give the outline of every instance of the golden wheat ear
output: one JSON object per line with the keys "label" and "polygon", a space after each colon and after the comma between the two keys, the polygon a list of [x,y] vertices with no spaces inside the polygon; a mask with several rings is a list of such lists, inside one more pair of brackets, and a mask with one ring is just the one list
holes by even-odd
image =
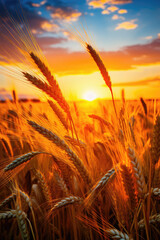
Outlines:
{"label": "golden wheat ear", "polygon": [[89,53],[95,62],[99,69],[104,80],[106,84],[110,90],[112,98],[112,100],[116,116],[118,116],[117,114],[114,98],[112,89],[112,85],[110,77],[106,68],[101,58],[97,52],[90,44],[86,43],[86,48]]}
{"label": "golden wheat ear", "polygon": [[71,116],[70,111],[70,109],[68,104],[63,96],[61,91],[57,83],[56,82],[54,86],[49,85],[48,83],[44,82],[38,78],[26,72],[22,72],[25,78],[36,87],[44,92],[50,97],[56,101],[59,105],[67,114],[70,120]]}
{"label": "golden wheat ear", "polygon": [[47,139],[66,152],[71,162],[75,167],[82,178],[85,184],[86,182],[89,186],[92,185],[92,180],[90,176],[88,171],[81,160],[79,158],[69,147],[63,139],[59,138],[56,134],[45,128],[32,121],[29,121],[28,119],[28,124],[43,136]]}

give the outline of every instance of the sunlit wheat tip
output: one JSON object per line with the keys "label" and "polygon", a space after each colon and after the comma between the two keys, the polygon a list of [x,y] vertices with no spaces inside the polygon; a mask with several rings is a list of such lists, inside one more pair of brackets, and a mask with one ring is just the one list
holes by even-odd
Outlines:
{"label": "sunlit wheat tip", "polygon": [[90,45],[86,43],[86,47],[88,51],[94,60],[97,65],[99,69],[106,84],[109,88],[111,91],[111,82],[110,77],[102,60],[99,55],[94,48]]}

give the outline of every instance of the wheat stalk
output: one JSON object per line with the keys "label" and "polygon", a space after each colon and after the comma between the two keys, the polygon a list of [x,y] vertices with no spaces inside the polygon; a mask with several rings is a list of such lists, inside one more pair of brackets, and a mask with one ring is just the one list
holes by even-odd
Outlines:
{"label": "wheat stalk", "polygon": [[156,197],[160,197],[160,189],[158,188],[152,188],[151,191],[153,196]]}
{"label": "wheat stalk", "polygon": [[24,77],[30,82],[38,88],[44,92],[49,96],[56,100],[57,102],[61,107],[67,114],[69,118],[71,118],[69,106],[65,99],[64,98],[60,90],[58,85],[55,85],[54,88],[46,83],[46,82],[41,81],[40,79],[26,72],[23,72]]}
{"label": "wheat stalk", "polygon": [[50,71],[46,65],[42,62],[38,56],[37,56],[32,52],[31,51],[30,55],[32,59],[33,59],[35,63],[38,67],[42,73],[45,77],[49,84],[54,87],[54,85],[58,85],[56,80],[55,79],[52,75]]}
{"label": "wheat stalk", "polygon": [[18,205],[16,211],[16,215],[18,223],[18,224],[21,234],[23,240],[29,240],[29,236],[27,228],[26,221],[27,217],[25,213],[19,209],[19,207]]}
{"label": "wheat stalk", "polygon": [[11,211],[7,211],[0,213],[0,220],[4,219],[15,218],[16,218],[17,214],[17,211],[15,210],[9,210]]}
{"label": "wheat stalk", "polygon": [[68,124],[65,117],[63,113],[57,105],[50,100],[48,100],[48,102],[50,106],[58,118],[62,124],[66,129],[67,131],[68,129]]}
{"label": "wheat stalk", "polygon": [[151,143],[151,155],[152,161],[154,165],[158,162],[160,155],[160,116],[158,115],[156,119],[155,125],[154,126],[153,135]]}
{"label": "wheat stalk", "polygon": [[85,204],[86,206],[90,206],[95,199],[102,190],[106,185],[115,175],[115,173],[116,173],[114,168],[112,168],[92,187],[91,191],[88,195],[85,200]]}
{"label": "wheat stalk", "polygon": [[[154,215],[149,217],[149,224],[157,224],[158,223],[159,225],[160,221],[160,214],[156,214]],[[145,228],[145,223],[144,219],[143,219],[139,221],[138,224],[139,229],[141,229]]]}
{"label": "wheat stalk", "polygon": [[51,192],[50,194],[49,188],[47,184],[44,176],[39,170],[35,169],[33,169],[33,171],[38,180],[38,183],[42,191],[43,195],[48,203],[51,203],[51,198],[52,200],[51,196]]}
{"label": "wheat stalk", "polygon": [[102,60],[99,55],[94,48],[90,45],[86,43],[86,48],[88,51],[90,55],[91,55],[98,67],[105,82],[108,87],[109,87],[112,97],[113,104],[116,115],[117,117],[117,113],[114,99],[112,88],[112,84],[110,78],[110,77]]}
{"label": "wheat stalk", "polygon": [[120,231],[116,229],[109,229],[111,230],[107,230],[107,232],[111,237],[111,238],[115,239],[124,240],[131,240],[131,238],[129,238],[129,236],[127,234]]}
{"label": "wheat stalk", "polygon": [[40,152],[36,151],[37,152],[30,152],[26,154],[21,156],[18,158],[17,158],[4,168],[4,170],[5,172],[11,170],[24,163],[28,161],[35,156],[44,152]]}
{"label": "wheat stalk", "polygon": [[101,117],[97,115],[93,114],[87,116],[91,117],[89,118],[95,119],[99,121],[105,125],[105,127],[106,125],[109,130],[114,132],[114,128],[112,124]]}
{"label": "wheat stalk", "polygon": [[65,140],[74,146],[78,146],[84,149],[85,147],[86,149],[86,145],[82,140],[78,140],[74,138],[67,135],[63,136],[65,137]]}
{"label": "wheat stalk", "polygon": [[134,212],[134,210],[137,206],[138,202],[137,195],[136,195],[133,176],[130,168],[129,168],[125,165],[123,165],[125,164],[121,165],[121,174],[123,183],[126,193],[129,197],[129,199],[131,206],[131,208]]}
{"label": "wheat stalk", "polygon": [[57,183],[61,189],[65,194],[67,197],[69,195],[69,191],[64,180],[59,174],[57,171],[54,171],[54,176],[55,178]]}
{"label": "wheat stalk", "polygon": [[65,142],[65,141],[61,139],[54,133],[41,126],[36,123],[32,121],[28,121],[29,125],[30,125],[38,132],[46,138],[52,142],[63,150],[67,153],[71,161],[77,169],[81,176],[84,182],[89,184],[90,185],[92,181],[87,170],[80,159],[78,157],[69,147]]}
{"label": "wheat stalk", "polygon": [[145,182],[143,174],[139,163],[137,158],[136,157],[134,150],[129,147],[128,150],[128,156],[131,161],[132,166],[133,168],[134,176],[135,176],[138,189],[139,195],[142,196],[145,190]]}
{"label": "wheat stalk", "polygon": [[50,210],[53,211],[54,211],[60,208],[68,206],[68,205],[77,203],[81,204],[83,201],[83,199],[79,197],[74,196],[70,196],[68,197],[67,197],[63,199],[54,205],[52,209]]}
{"label": "wheat stalk", "polygon": [[145,115],[147,115],[147,106],[143,98],[141,96],[140,100],[144,110]]}
{"label": "wheat stalk", "polygon": [[16,194],[13,194],[3,200],[0,204],[0,210],[2,208],[10,202],[14,200],[16,198]]}

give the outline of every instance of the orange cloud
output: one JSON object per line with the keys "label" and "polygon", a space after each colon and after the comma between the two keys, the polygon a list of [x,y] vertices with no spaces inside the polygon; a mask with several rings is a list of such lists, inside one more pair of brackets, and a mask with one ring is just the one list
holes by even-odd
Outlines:
{"label": "orange cloud", "polygon": [[35,7],[39,7],[45,4],[47,2],[45,1],[46,0],[42,1],[39,3],[32,3],[32,6]]}
{"label": "orange cloud", "polygon": [[110,14],[110,12],[106,9],[102,11],[102,14]]}
{"label": "orange cloud", "polygon": [[157,35],[160,40],[160,33],[157,34]]}
{"label": "orange cloud", "polygon": [[58,25],[57,25],[46,21],[42,23],[41,26],[42,29],[48,32],[53,32],[51,31],[55,32],[59,29]]}
{"label": "orange cloud", "polygon": [[[99,52],[108,70],[123,70],[134,69],[138,66],[144,66],[156,64],[160,64],[159,54],[160,56],[160,39],[154,39],[152,42],[145,44],[140,45],[140,44],[125,47],[117,51],[104,52]],[[55,71],[61,75],[78,74],[86,74],[98,71],[96,64],[94,62],[86,52],[70,52],[66,49],[62,48],[51,48],[50,46],[49,50],[45,49],[46,56],[51,66]],[[63,59],[63,64],[61,63]]]}
{"label": "orange cloud", "polygon": [[124,20],[125,18],[116,14],[112,16],[113,21],[114,20],[118,20],[119,19]]}
{"label": "orange cloud", "polygon": [[152,36],[147,36],[142,39],[144,39],[149,40],[153,38]]}
{"label": "orange cloud", "polygon": [[123,9],[121,9],[117,12],[120,14],[124,14],[127,13],[127,10]]}
{"label": "orange cloud", "polygon": [[115,5],[124,4],[130,3],[133,1],[131,0],[87,0],[89,6],[93,7],[94,8],[99,8],[104,9],[106,4],[117,4]]}
{"label": "orange cloud", "polygon": [[70,22],[77,21],[77,20],[81,15],[81,13],[69,7],[61,8],[56,8],[51,6],[47,6],[47,8],[46,9],[50,11],[51,11],[51,15],[53,18],[57,18],[56,19],[65,21]]}
{"label": "orange cloud", "polygon": [[122,22],[123,23],[119,23],[115,29],[116,30],[122,29],[129,30],[134,29],[138,27],[138,24],[135,24],[136,19],[134,19],[134,20]]}
{"label": "orange cloud", "polygon": [[110,12],[114,12],[118,10],[118,7],[114,6],[111,6],[106,9],[110,11]]}
{"label": "orange cloud", "polygon": [[[160,82],[160,76],[159,76],[152,78],[148,78],[137,81],[129,82],[123,82],[113,83],[113,86],[116,87],[126,87],[131,86],[129,87],[134,86],[144,86],[157,83],[159,84]],[[107,86],[105,85],[104,85],[105,87]],[[157,87],[157,84],[156,85]]]}

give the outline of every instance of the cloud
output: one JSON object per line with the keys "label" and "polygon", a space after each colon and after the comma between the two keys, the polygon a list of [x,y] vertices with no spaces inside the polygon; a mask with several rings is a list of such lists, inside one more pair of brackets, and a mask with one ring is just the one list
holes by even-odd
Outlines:
{"label": "cloud", "polygon": [[[113,83],[113,87],[125,87],[140,86],[144,86],[157,83],[160,83],[160,76],[159,76],[152,78],[148,78],[137,81],[129,82],[123,82]],[[106,86],[105,84],[104,86]]]}
{"label": "cloud", "polygon": [[106,9],[101,12],[103,15],[106,14],[110,14],[110,11]]}
{"label": "cloud", "polygon": [[131,0],[87,0],[88,5],[94,8],[99,8],[104,9],[106,4],[116,4],[114,5],[125,4],[130,3],[133,1]]}
{"label": "cloud", "polygon": [[112,19],[115,20],[124,20],[125,18],[116,14],[112,16]]}
{"label": "cloud", "polygon": [[157,35],[160,40],[160,33],[157,34]]}
{"label": "cloud", "polygon": [[142,39],[149,40],[150,40],[154,37],[151,36],[147,36]]}
{"label": "cloud", "polygon": [[103,14],[109,14],[114,12],[118,10],[118,7],[111,5],[113,6],[108,7],[108,8],[103,10],[102,13]]}
{"label": "cloud", "polygon": [[111,6],[106,9],[110,11],[110,12],[114,12],[118,10],[118,7],[114,6]]}
{"label": "cloud", "polygon": [[47,21],[44,21],[43,23],[42,21],[41,28],[47,32],[55,32],[59,30],[59,26],[57,24],[51,23]]}
{"label": "cloud", "polygon": [[47,1],[42,1],[39,3],[32,3],[30,4],[34,7],[38,7],[43,6],[46,2]]}
{"label": "cloud", "polygon": [[62,43],[67,42],[67,39],[62,37],[37,37],[36,39],[39,45],[42,49],[43,50],[45,50],[54,47],[52,46],[58,44]]}
{"label": "cloud", "polygon": [[[135,69],[139,66],[144,66],[156,64],[160,64],[160,57],[159,59],[160,51],[160,39],[155,39],[151,42],[146,44],[140,44],[129,46],[124,47],[117,51],[101,51],[100,54],[108,70],[124,70]],[[76,74],[80,74],[84,73],[86,74],[98,71],[97,67],[90,57],[88,53],[84,52],[69,52],[69,50],[65,48],[50,48],[47,50],[46,48],[46,57],[50,64],[55,70],[58,73],[62,75]],[[62,64],[62,59],[63,61],[64,64]]]}
{"label": "cloud", "polygon": [[77,21],[77,20],[81,15],[81,13],[74,9],[70,7],[65,7],[57,8],[52,6],[48,6],[45,8],[51,12],[51,17],[55,19],[62,20],[67,21],[65,22],[70,22]]}
{"label": "cloud", "polygon": [[137,19],[133,19],[133,20],[123,22],[118,24],[116,28],[114,29],[117,30],[122,29],[129,30],[134,29],[138,27],[138,26],[139,25],[134,22],[138,20]]}
{"label": "cloud", "polygon": [[127,10],[125,9],[120,9],[118,12],[119,14],[123,14],[127,13]]}

